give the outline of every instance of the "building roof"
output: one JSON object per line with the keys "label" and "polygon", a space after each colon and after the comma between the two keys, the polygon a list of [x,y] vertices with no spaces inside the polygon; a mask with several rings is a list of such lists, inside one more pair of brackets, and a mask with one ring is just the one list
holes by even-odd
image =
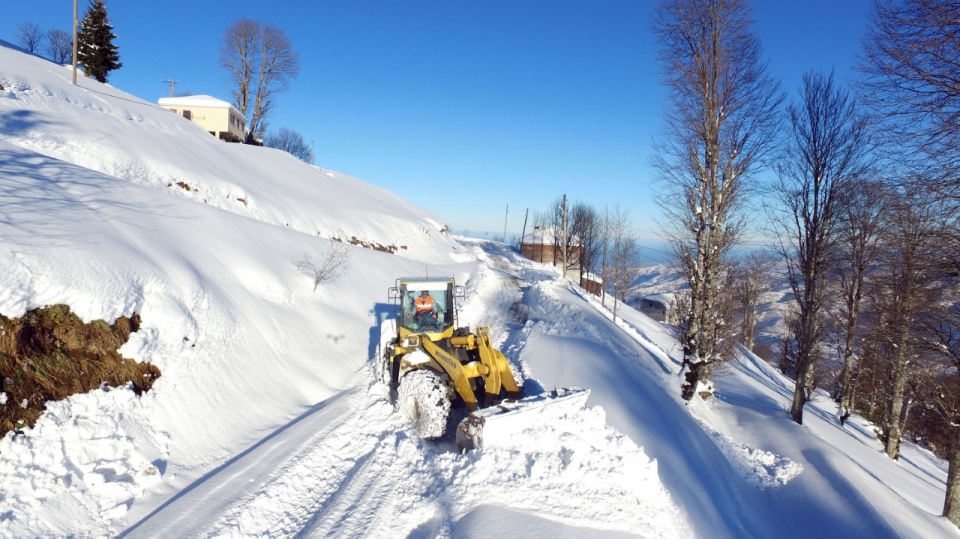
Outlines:
{"label": "building roof", "polygon": [[655,293],[642,296],[640,299],[657,302],[663,305],[664,307],[669,308],[673,305],[675,298],[675,294],[671,293]]}
{"label": "building roof", "polygon": [[601,276],[591,272],[585,272],[583,275],[584,279],[595,282],[599,284],[603,284],[604,280]]}
{"label": "building roof", "polygon": [[217,108],[228,108],[240,115],[239,111],[228,102],[218,99],[208,95],[194,95],[190,96],[166,98],[158,99],[159,106],[190,107]]}
{"label": "building roof", "polygon": [[[541,245],[553,245],[560,240],[556,239],[563,235],[556,227],[550,226],[543,228],[536,226],[533,231],[527,234],[522,238],[521,243]],[[579,247],[579,239],[574,235],[571,239],[571,246],[575,247]]]}

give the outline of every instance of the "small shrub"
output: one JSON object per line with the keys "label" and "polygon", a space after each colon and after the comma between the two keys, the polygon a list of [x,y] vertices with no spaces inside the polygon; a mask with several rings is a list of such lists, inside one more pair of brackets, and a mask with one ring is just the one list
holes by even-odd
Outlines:
{"label": "small shrub", "polygon": [[348,269],[351,254],[347,247],[338,240],[332,243],[326,254],[318,265],[313,263],[312,258],[308,253],[304,253],[302,259],[295,264],[298,272],[303,275],[310,277],[313,281],[315,291],[322,285],[335,281]]}

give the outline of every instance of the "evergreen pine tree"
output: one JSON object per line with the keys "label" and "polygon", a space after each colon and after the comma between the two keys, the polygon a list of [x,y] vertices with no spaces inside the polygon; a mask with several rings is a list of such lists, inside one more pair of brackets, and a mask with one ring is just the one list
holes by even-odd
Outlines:
{"label": "evergreen pine tree", "polygon": [[98,81],[103,83],[107,82],[107,75],[110,71],[118,69],[123,65],[119,62],[118,47],[112,43],[116,35],[112,33],[113,27],[109,22],[104,0],[92,0],[90,5],[78,29],[78,62],[87,76],[93,77]]}

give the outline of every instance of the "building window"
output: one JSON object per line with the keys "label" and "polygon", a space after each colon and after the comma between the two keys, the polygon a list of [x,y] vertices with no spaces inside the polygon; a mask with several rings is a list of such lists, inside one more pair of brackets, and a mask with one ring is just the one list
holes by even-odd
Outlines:
{"label": "building window", "polygon": [[190,110],[184,110],[183,113],[183,117],[189,120],[191,120],[192,117],[191,112]]}

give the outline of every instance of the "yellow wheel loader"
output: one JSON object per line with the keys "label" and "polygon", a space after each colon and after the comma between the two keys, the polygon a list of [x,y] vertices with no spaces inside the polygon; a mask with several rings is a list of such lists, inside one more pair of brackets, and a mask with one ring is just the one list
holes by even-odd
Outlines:
{"label": "yellow wheel loader", "polygon": [[561,403],[577,408],[583,406],[590,392],[575,388],[522,398],[522,387],[516,380],[507,360],[491,343],[491,325],[484,325],[471,332],[470,327],[457,327],[457,302],[464,299],[464,289],[451,278],[426,278],[409,277],[397,279],[395,286],[388,288],[388,298],[395,306],[394,316],[383,320],[375,365],[378,380],[389,387],[391,398],[398,408],[416,427],[423,438],[436,440],[446,433],[452,405],[464,406],[468,415],[457,427],[456,440],[461,449],[483,448],[487,440],[504,439],[522,428],[524,423],[515,418],[521,412],[540,410]]}

